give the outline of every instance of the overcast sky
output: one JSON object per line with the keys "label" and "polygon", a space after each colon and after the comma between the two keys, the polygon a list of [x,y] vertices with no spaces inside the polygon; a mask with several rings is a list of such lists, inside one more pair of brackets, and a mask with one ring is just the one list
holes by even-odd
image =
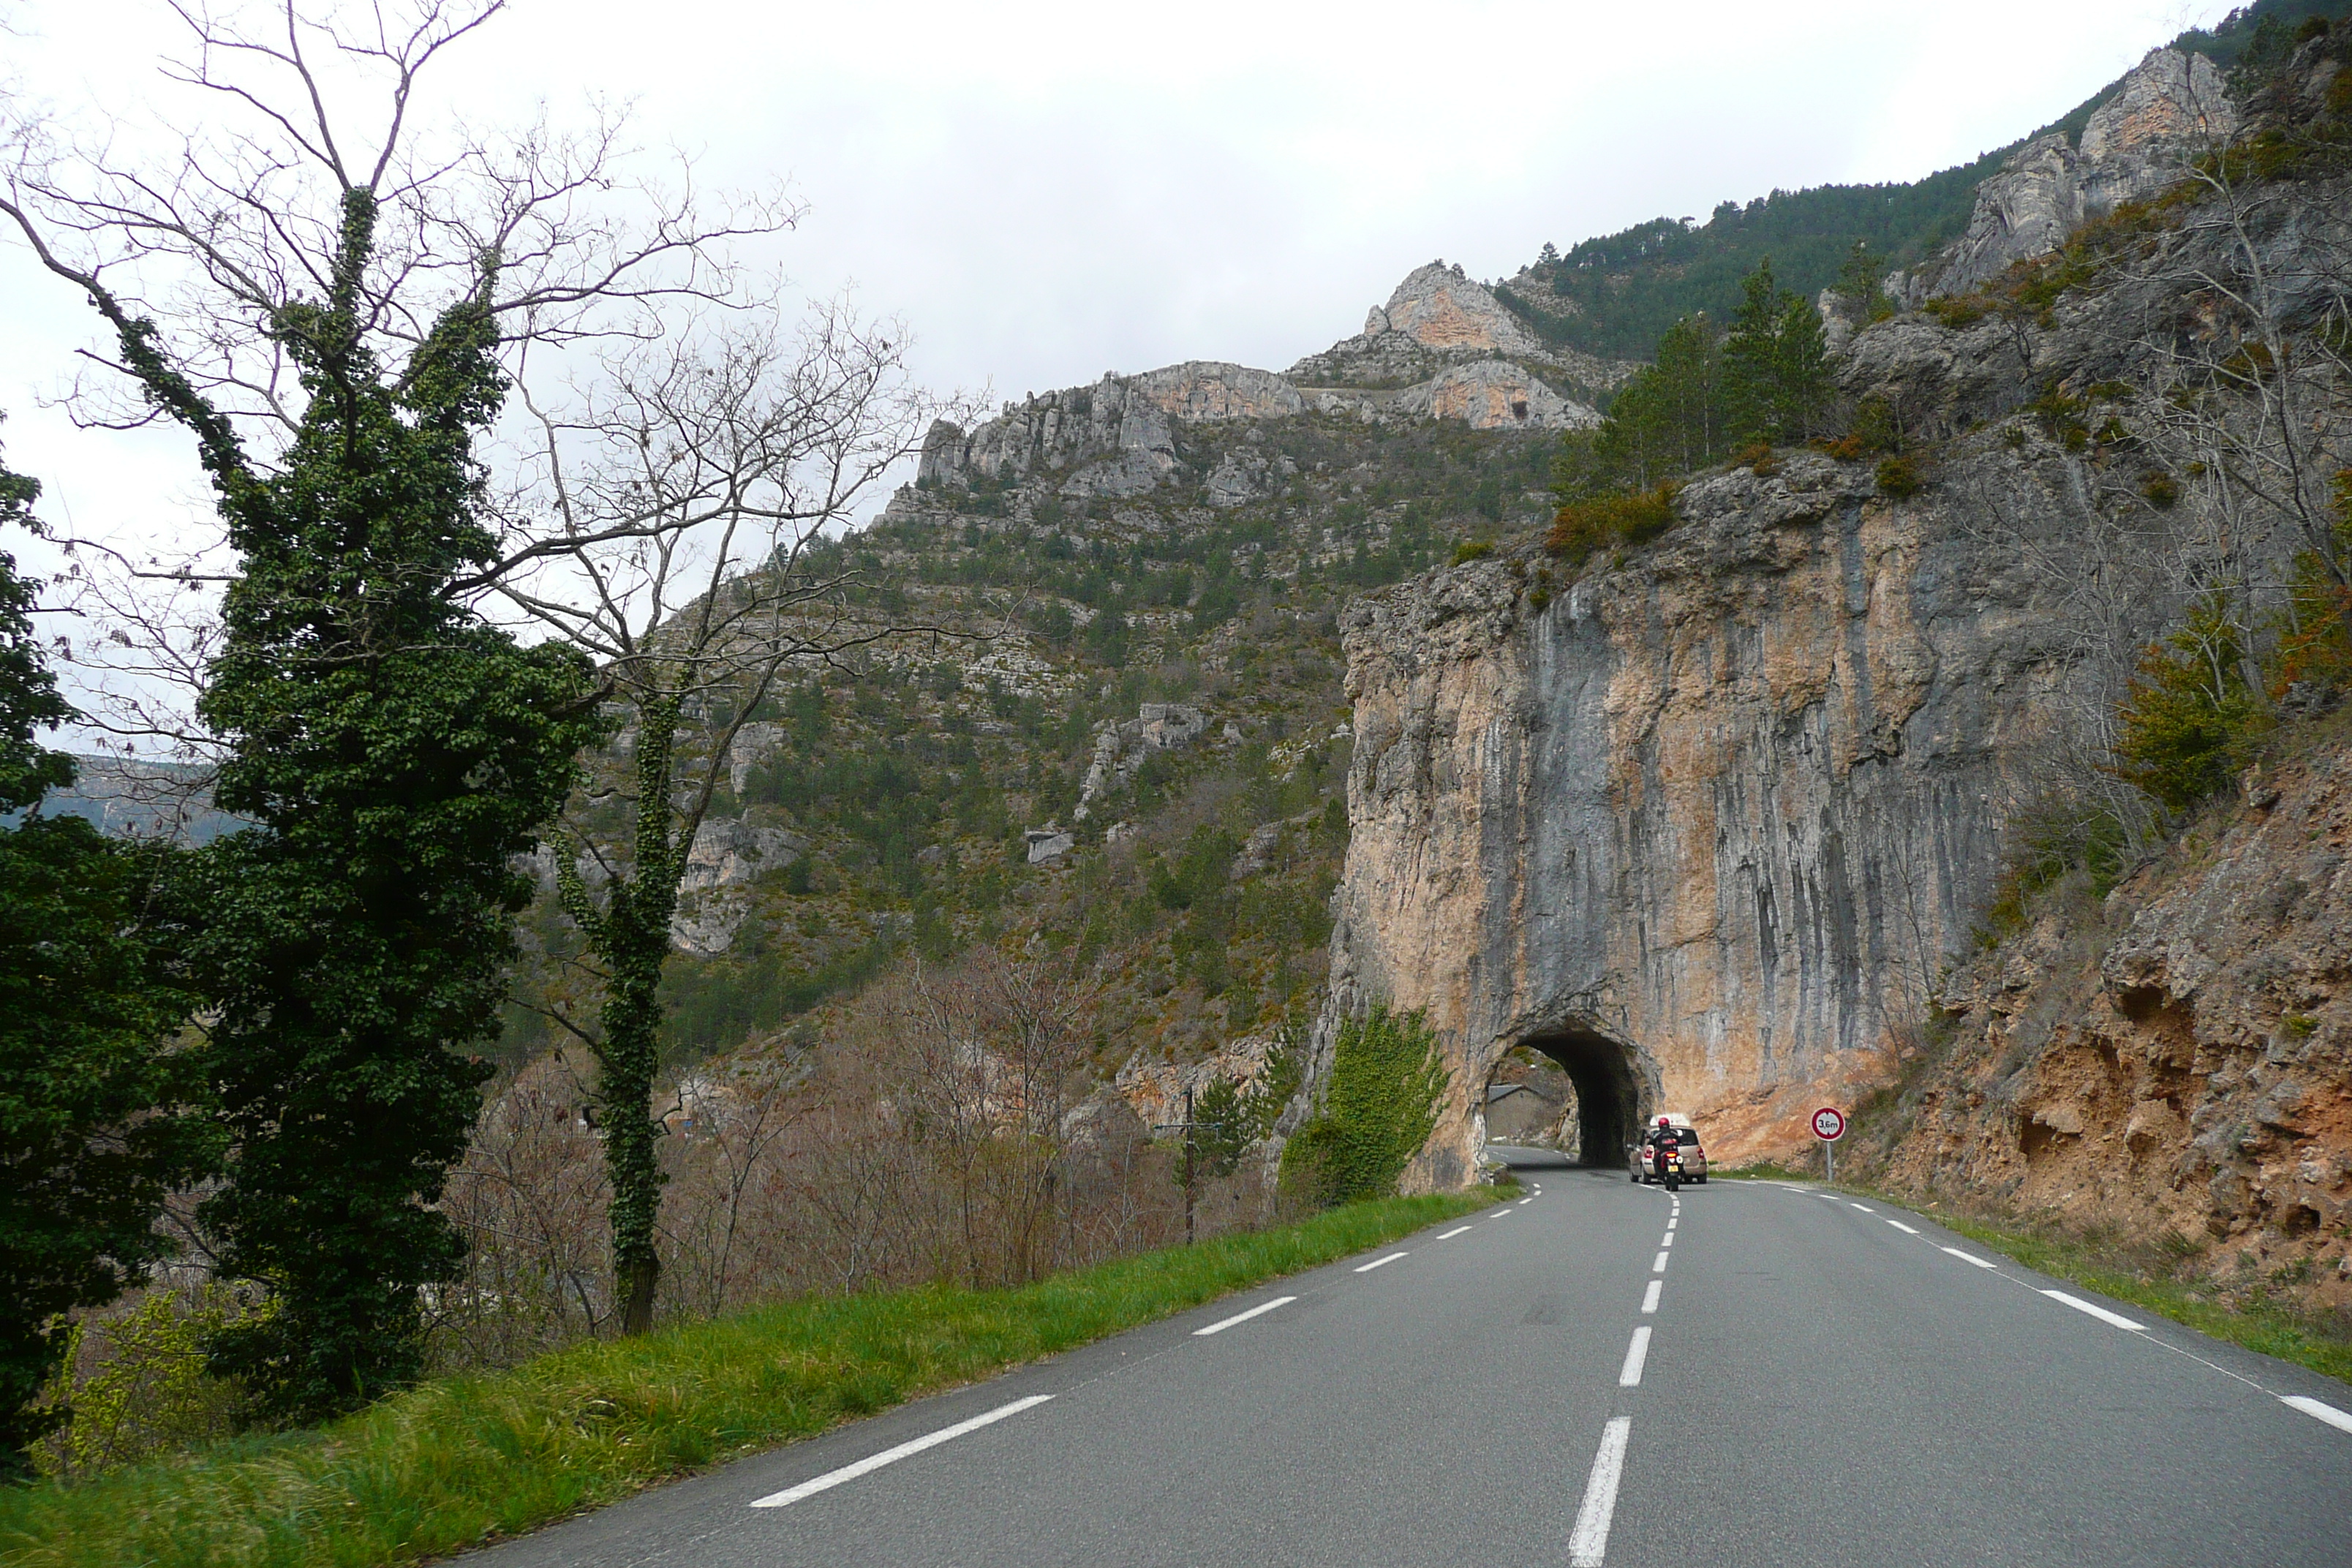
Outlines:
{"label": "overcast sky", "polygon": [[[448,59],[441,89],[476,123],[521,121],[543,100],[560,121],[593,95],[634,100],[643,138],[691,150],[720,184],[788,179],[811,213],[782,254],[795,283],[813,295],[854,283],[866,306],[909,321],[927,382],[1007,397],[1196,357],[1279,367],[1353,331],[1410,268],[1441,256],[1486,279],[1515,271],[1548,240],[1566,246],[1656,215],[1704,216],[1718,201],[1824,183],[1908,179],[1970,158],[2055,118],[2187,25],[2212,22],[2228,5],[2138,0],[1976,0],[1966,5],[1828,0],[1322,5],[1235,0],[1187,5],[748,3],[744,0],[522,0]],[[79,434],[41,406],[90,333],[88,308],[0,237],[0,400],[10,466],[43,479],[52,519],[96,533],[156,521],[200,494],[182,440]],[[154,91],[156,54],[177,41],[167,11],[148,0],[0,0],[0,74],[69,119],[131,112]]]}

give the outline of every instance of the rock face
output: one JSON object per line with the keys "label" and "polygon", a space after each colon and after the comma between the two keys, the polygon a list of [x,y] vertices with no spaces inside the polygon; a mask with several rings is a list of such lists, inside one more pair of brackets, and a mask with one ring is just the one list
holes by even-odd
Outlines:
{"label": "rock face", "polygon": [[[1538,612],[1510,563],[1475,562],[1360,603],[1344,623],[1356,737],[1349,784],[1351,837],[1334,933],[1333,1016],[1373,997],[1425,1012],[1444,1041],[1456,1095],[1423,1158],[1423,1179],[1442,1186],[1464,1180],[1484,1135],[1477,1107],[1503,1055],[1528,1044],[1561,1060],[1577,1085],[1587,1158],[1602,1158],[1662,1103],[1704,1114],[1727,1157],[1789,1137],[1811,1093],[1884,1074],[1886,1025],[1923,1005],[1927,980],[1986,890],[2015,769],[2045,698],[2069,679],[2032,585],[1997,569],[1948,504],[1879,496],[1867,468],[1805,454],[1765,479],[1738,468],[1684,492],[1684,527],[1643,562],[1586,579]],[[2065,514],[2063,474],[1986,456],[1986,473],[2056,532]]]}
{"label": "rock face", "polygon": [[2053,252],[2079,225],[2107,214],[2125,201],[2153,195],[2179,177],[2185,159],[2231,136],[2239,122],[2219,70],[2209,58],[2168,48],[2152,51],[2119,85],[2115,96],[2091,114],[2076,146],[2061,132],[2039,138],[2011,157],[2003,170],[1980,184],[1969,226],[1937,271],[1924,280],[1927,294],[1962,294],[2005,271],[2013,262]]}
{"label": "rock face", "polygon": [[[970,431],[943,419],[927,436],[917,476],[921,486],[1002,484],[1050,477],[1063,496],[1076,499],[1137,497],[1183,476],[1175,437],[1182,426],[1291,418],[1311,412],[1365,420],[1431,418],[1463,422],[1475,428],[1559,430],[1596,426],[1600,416],[1580,397],[1613,387],[1634,367],[1548,349],[1485,287],[1439,261],[1414,270],[1368,319],[1365,333],[1299,362],[1286,375],[1219,362],[1191,362],[1132,376],[1107,375],[1094,385],[1032,395]],[[1213,508],[1235,507],[1272,492],[1280,479],[1267,465],[1229,454],[1203,480],[1203,500]]]}
{"label": "rock face", "polygon": [[1116,723],[1106,721],[1097,730],[1095,749],[1081,785],[1080,800],[1074,816],[1081,822],[1089,818],[1093,803],[1104,793],[1126,785],[1149,753],[1183,748],[1208,732],[1208,720],[1200,709],[1186,703],[1140,703],[1138,719]]}
{"label": "rock face", "polygon": [[1938,1065],[1905,1099],[1885,1160],[1887,1179],[1918,1193],[1991,1194],[2008,1206],[2081,1222],[2095,1220],[2210,1249],[2209,1273],[2229,1264],[2303,1278],[2322,1306],[2352,1302],[2352,751],[2338,724],[2331,742],[2249,786],[2203,847],[2178,847],[2094,905],[2084,894],[2056,901],[2024,936],[1961,964],[1938,992],[1952,1034]]}

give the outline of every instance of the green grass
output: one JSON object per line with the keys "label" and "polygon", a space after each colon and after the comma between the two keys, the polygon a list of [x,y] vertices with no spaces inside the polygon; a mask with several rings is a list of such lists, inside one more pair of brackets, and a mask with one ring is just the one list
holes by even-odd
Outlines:
{"label": "green grass", "polygon": [[68,1486],[47,1483],[0,1493],[0,1562],[11,1568],[69,1564],[364,1565],[440,1556],[614,1500],[647,1485],[779,1444],[1198,1305],[1268,1279],[1316,1267],[1492,1203],[1489,1190],[1355,1204],[1293,1225],[1135,1257],[1007,1290],[920,1289],[792,1302],[625,1342],[585,1344],[498,1374],[437,1380],[326,1428],[231,1443]]}
{"label": "green grass", "polygon": [[2021,1233],[1938,1212],[1931,1216],[1943,1226],[2042,1273],[2077,1283],[2216,1338],[2352,1384],[2352,1324],[2336,1325],[2256,1294],[2244,1305],[2232,1305],[2211,1299],[2221,1288],[2210,1282],[2164,1278],[2117,1261],[2088,1243],[2065,1237]]}
{"label": "green grass", "polygon": [[2180,1276],[2173,1271],[2182,1260],[2157,1247],[2097,1239],[1973,1218],[1869,1184],[1840,1182],[1833,1189],[1912,1208],[1946,1227],[2041,1273],[2079,1284],[2225,1342],[2352,1384],[2352,1316],[2313,1314],[2271,1298],[2258,1280],[2235,1283]]}

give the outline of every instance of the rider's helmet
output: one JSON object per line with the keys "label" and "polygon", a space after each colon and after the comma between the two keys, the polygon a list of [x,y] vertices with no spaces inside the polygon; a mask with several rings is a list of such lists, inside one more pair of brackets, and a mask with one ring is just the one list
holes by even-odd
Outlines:
{"label": "rider's helmet", "polygon": [[1671,1127],[1671,1117],[1662,1116],[1658,1120],[1658,1125],[1661,1130]]}

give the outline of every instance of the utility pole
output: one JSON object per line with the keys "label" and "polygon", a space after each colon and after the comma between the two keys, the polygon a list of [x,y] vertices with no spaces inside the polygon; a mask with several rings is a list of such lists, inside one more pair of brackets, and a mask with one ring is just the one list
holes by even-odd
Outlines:
{"label": "utility pole", "polygon": [[1184,1194],[1186,1243],[1189,1247],[1194,1241],[1194,1184],[1197,1146],[1196,1126],[1194,1117],[1194,1090],[1188,1086],[1185,1092],[1183,1191]]}

